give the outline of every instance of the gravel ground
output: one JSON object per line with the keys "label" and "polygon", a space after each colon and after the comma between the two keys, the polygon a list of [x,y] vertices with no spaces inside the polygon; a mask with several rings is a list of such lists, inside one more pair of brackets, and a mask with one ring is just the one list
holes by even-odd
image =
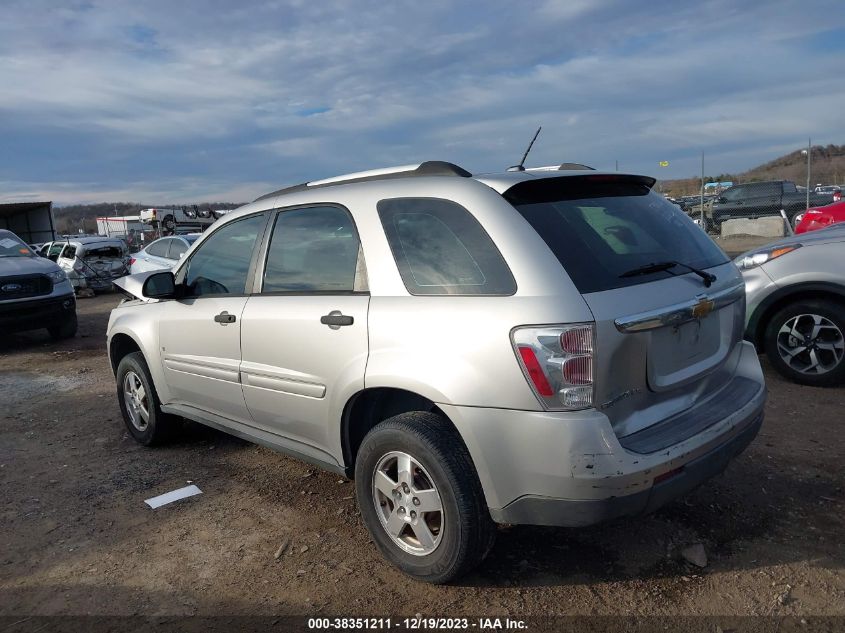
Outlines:
{"label": "gravel ground", "polygon": [[[162,615],[305,614],[368,615],[513,615],[578,614],[845,615],[844,539],[845,495],[843,416],[845,390],[802,387],[785,382],[764,363],[770,394],[763,430],[748,450],[714,481],[651,516],[578,530],[525,527],[500,528],[495,549],[480,569],[454,586],[434,587],[411,581],[382,561],[358,517],[351,483],[292,459],[197,425],[188,425],[176,443],[155,450],[137,446],[124,430],[104,349],[107,314],[119,297],[103,295],[79,301],[80,333],[75,339],[53,344],[41,331],[0,339],[0,469],[2,523],[0,557],[0,617],[59,614]],[[190,483],[196,483],[204,494],[151,511],[143,500]],[[683,559],[679,552],[698,543],[704,548],[707,564],[700,568]]]}

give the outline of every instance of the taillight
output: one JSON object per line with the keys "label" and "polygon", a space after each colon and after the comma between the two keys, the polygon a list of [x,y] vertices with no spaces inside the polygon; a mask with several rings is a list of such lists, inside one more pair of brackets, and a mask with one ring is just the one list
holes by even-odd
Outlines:
{"label": "taillight", "polygon": [[595,331],[592,324],[569,325],[515,328],[512,333],[512,340],[521,366],[534,392],[546,408],[560,410],[573,410],[593,407],[593,363]]}
{"label": "taillight", "polygon": [[841,201],[841,191],[837,191],[833,193],[833,200],[834,202],[838,202]]}
{"label": "taillight", "polygon": [[134,258],[130,258],[128,264],[131,267],[136,261],[136,259]]}

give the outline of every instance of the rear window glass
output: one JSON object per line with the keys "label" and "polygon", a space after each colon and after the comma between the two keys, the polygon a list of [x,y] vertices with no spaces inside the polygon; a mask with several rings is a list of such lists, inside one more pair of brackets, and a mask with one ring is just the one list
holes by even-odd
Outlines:
{"label": "rear window glass", "polygon": [[580,292],[584,294],[639,284],[690,272],[681,266],[640,275],[622,277],[625,273],[653,264],[673,261],[698,268],[709,268],[729,261],[724,254],[689,217],[644,184],[633,181],[611,182],[561,178],[521,183],[507,192],[505,196],[540,235],[558,259]]}
{"label": "rear window glass", "polygon": [[377,206],[381,221],[400,274],[409,293],[416,295],[510,295],[516,291],[515,281],[497,248],[478,222],[465,208],[451,201],[431,198],[399,198],[380,201]]}
{"label": "rear window glass", "polygon": [[85,247],[82,255],[84,259],[99,258],[122,258],[124,254],[122,248],[118,246],[103,246],[101,247]]}

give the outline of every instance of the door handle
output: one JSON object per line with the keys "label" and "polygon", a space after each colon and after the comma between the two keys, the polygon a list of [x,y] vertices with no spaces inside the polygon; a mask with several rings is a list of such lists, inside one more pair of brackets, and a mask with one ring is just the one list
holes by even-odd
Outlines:
{"label": "door handle", "polygon": [[219,314],[214,316],[214,321],[223,325],[236,322],[236,315],[230,314],[226,311],[224,311]]}
{"label": "door handle", "polygon": [[351,316],[344,315],[338,310],[333,310],[328,314],[320,317],[320,322],[325,325],[327,325],[332,329],[338,329],[342,326],[348,326],[354,324],[354,318]]}

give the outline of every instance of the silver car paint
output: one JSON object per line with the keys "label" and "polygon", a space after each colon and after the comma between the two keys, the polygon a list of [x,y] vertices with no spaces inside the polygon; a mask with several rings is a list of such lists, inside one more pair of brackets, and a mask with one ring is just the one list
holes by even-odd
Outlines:
{"label": "silver car paint", "polygon": [[[128,302],[112,311],[108,340],[120,333],[133,337],[147,357],[163,408],[252,439],[332,464],[343,465],[340,422],[345,404],[359,389],[383,386],[410,390],[435,402],[456,424],[478,469],[489,506],[499,509],[524,494],[547,494],[569,498],[601,498],[648,484],[657,473],[676,467],[730,436],[743,411],[662,453],[650,457],[635,456],[620,447],[617,438],[712,398],[734,375],[747,375],[761,386],[753,405],[759,406],[765,390],[756,357],[739,339],[743,309],[741,300],[705,317],[712,344],[695,372],[685,376],[681,364],[663,366],[648,357],[652,344],[668,353],[675,335],[665,333],[660,342],[655,332],[620,333],[613,324],[616,319],[731,287],[740,277],[730,262],[714,270],[719,281],[706,290],[697,276],[688,275],[582,297],[536,231],[497,193],[523,179],[561,176],[553,173],[515,173],[471,179],[436,177],[372,181],[299,191],[251,203],[219,220],[215,229],[250,213],[283,207],[325,203],[343,204],[353,215],[365,257],[370,300],[344,304],[346,297],[300,298],[290,323],[312,323],[299,339],[270,318],[280,303],[259,295],[197,309],[210,298],[194,300],[193,310],[184,309],[190,301]],[[518,285],[512,297],[422,297],[409,295],[399,275],[375,206],[385,197],[446,197],[471,211],[500,250]],[[519,368],[508,334],[515,326],[596,321],[597,404],[604,408],[575,412],[545,412]],[[333,308],[356,313],[345,342],[317,320]],[[212,316],[224,308],[239,316],[235,327],[212,323]],[[335,353],[311,353],[306,361],[298,358],[314,345],[322,352],[327,344]],[[239,357],[233,344],[235,332],[243,339]],[[283,344],[301,346],[286,358]],[[194,243],[193,252],[202,247],[207,234]],[[178,275],[187,257],[174,269]]]}
{"label": "silver car paint", "polygon": [[[178,262],[186,256],[192,244],[180,236],[170,236],[153,241],[137,253],[132,256],[135,261],[131,264],[130,274],[134,274],[151,271],[172,269]],[[162,240],[173,240],[175,239],[179,240],[187,246],[186,252],[178,259],[172,259],[153,255],[149,252],[149,248]]]}
{"label": "silver car paint", "polygon": [[[798,244],[802,247],[754,268],[741,271],[746,287],[746,325],[760,304],[773,293],[781,289],[805,283],[828,283],[845,287],[845,226],[833,226],[828,228],[788,237],[765,246],[766,249]],[[741,260],[747,253],[736,258]]]}

